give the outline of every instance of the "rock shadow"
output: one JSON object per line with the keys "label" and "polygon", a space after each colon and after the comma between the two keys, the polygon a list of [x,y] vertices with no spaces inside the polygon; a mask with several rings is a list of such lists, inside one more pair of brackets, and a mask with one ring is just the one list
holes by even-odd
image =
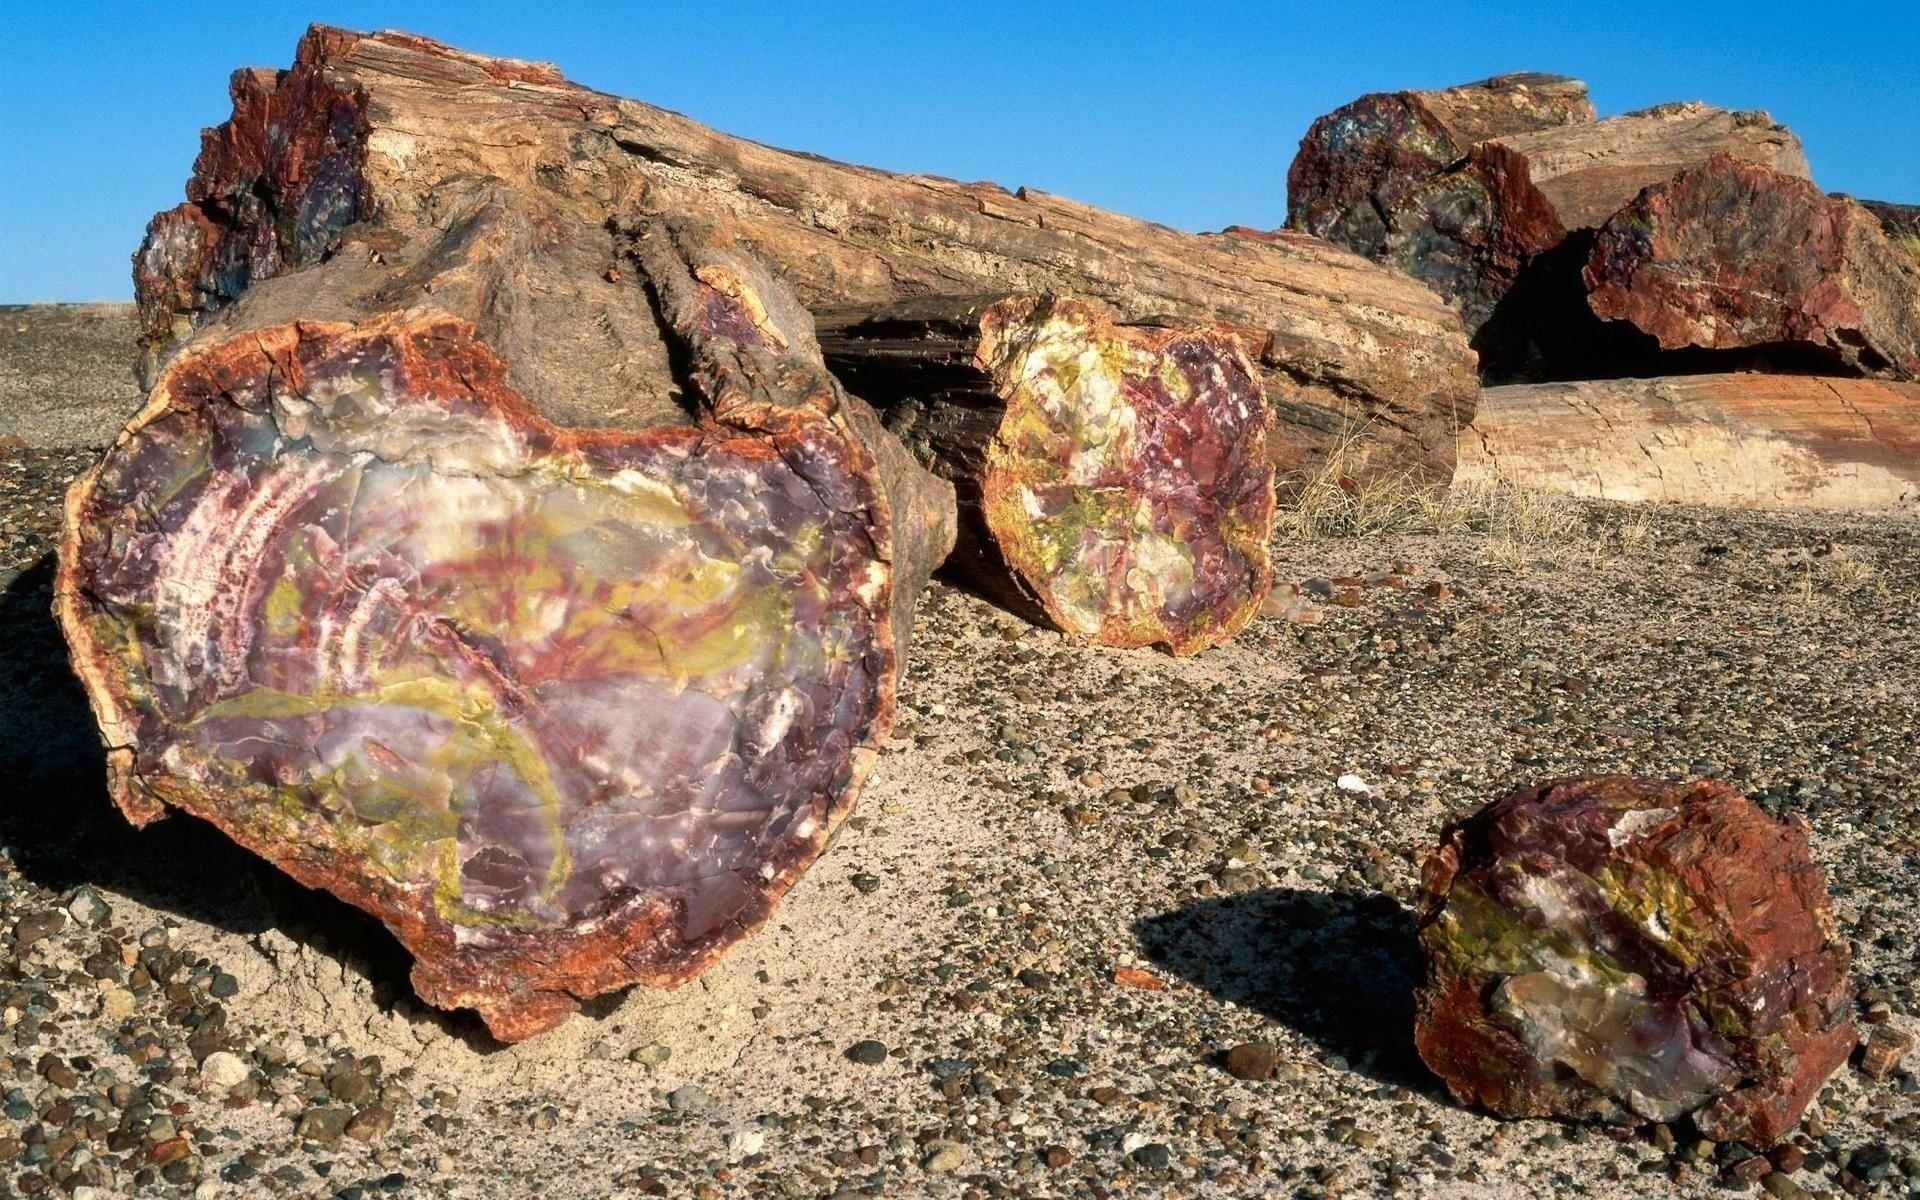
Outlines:
{"label": "rock shadow", "polygon": [[[176,812],[142,830],[131,826],[113,805],[107,793],[105,757],[88,702],[69,665],[64,639],[51,612],[55,557],[48,553],[0,590],[0,843],[27,881],[56,893],[87,884],[131,898],[145,906],[242,936],[277,930],[367,980],[383,1010],[413,996],[408,976],[412,958],[380,922],[324,892],[308,889],[239,846],[208,823]],[[409,1007],[482,1050],[498,1047],[473,1013],[443,1014],[414,1002]]]}
{"label": "rock shadow", "polygon": [[1391,897],[1375,892],[1266,888],[1209,899],[1137,922],[1134,932],[1146,957],[1167,971],[1200,986],[1215,997],[1253,1010],[1298,1032],[1328,1052],[1343,1056],[1356,1071],[1383,1084],[1403,1087],[1443,1100],[1441,1084],[1421,1064],[1414,1046],[1414,989],[1423,974],[1412,911]]}

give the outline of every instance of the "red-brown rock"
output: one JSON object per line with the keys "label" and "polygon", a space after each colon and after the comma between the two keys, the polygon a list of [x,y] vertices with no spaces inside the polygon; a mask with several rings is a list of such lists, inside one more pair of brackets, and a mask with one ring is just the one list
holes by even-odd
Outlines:
{"label": "red-brown rock", "polygon": [[[1633,344],[1596,346],[1578,275],[1589,247],[1585,239],[1640,191],[1720,152],[1804,178],[1809,173],[1795,137],[1763,112],[1733,112],[1695,103],[1670,104],[1597,121],[1580,118],[1577,85],[1560,82],[1550,104],[1512,105],[1496,110],[1501,118],[1449,125],[1428,113],[1431,102],[1370,96],[1317,122],[1290,172],[1291,223],[1424,280],[1459,312],[1481,355],[1482,377],[1500,379],[1581,377],[1596,368],[1637,350]],[[1464,143],[1447,130],[1480,137]]]}
{"label": "red-brown rock", "polygon": [[1603,225],[1584,271],[1591,308],[1601,318],[1629,322],[1669,349],[1741,350],[1759,348],[1809,349],[1861,374],[1907,379],[1920,377],[1920,258],[1890,238],[1878,216],[1850,197],[1823,195],[1810,181],[1720,154],[1644,191]]}
{"label": "red-brown rock", "polygon": [[1389,214],[1432,176],[1458,162],[1474,145],[1489,139],[1596,120],[1583,82],[1545,73],[1517,73],[1444,89],[1371,93],[1317,119],[1303,139],[1288,174],[1288,225],[1377,259],[1386,257],[1390,248]]}
{"label": "red-brown rock", "polygon": [[1556,1116],[1622,1123],[1667,1122],[1691,1114],[1706,1137],[1768,1146],[1789,1132],[1828,1075],[1845,1061],[1857,1038],[1847,1015],[1847,947],[1836,931],[1823,873],[1811,860],[1800,818],[1777,820],[1717,780],[1686,784],[1615,776],[1565,780],[1524,789],[1447,828],[1424,870],[1420,940],[1428,960],[1428,979],[1419,992],[1416,1039],[1421,1056],[1459,1100],[1508,1116]]}

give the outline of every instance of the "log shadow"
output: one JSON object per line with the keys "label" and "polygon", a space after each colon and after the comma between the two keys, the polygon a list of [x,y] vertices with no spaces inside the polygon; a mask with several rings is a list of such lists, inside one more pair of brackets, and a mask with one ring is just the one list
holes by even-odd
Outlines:
{"label": "log shadow", "polygon": [[1375,892],[1267,888],[1209,899],[1137,922],[1133,930],[1147,959],[1223,1000],[1257,1012],[1300,1033],[1327,1052],[1341,1055],[1361,1074],[1382,1084],[1405,1087],[1439,1101],[1447,1099],[1437,1079],[1421,1064],[1414,1046],[1414,989],[1423,973],[1412,912],[1394,898]]}
{"label": "log shadow", "polygon": [[[245,937],[275,929],[370,982],[376,1002],[386,1011],[413,995],[408,976],[412,958],[380,922],[326,893],[306,888],[237,845],[210,824],[177,812],[142,830],[130,825],[113,805],[106,790],[105,756],[88,703],[69,665],[64,639],[51,613],[54,555],[46,554],[0,590],[0,844],[28,882],[56,893],[86,884],[132,899],[141,905]],[[412,1002],[408,1007],[481,1050],[499,1048],[473,1013],[448,1015]]]}

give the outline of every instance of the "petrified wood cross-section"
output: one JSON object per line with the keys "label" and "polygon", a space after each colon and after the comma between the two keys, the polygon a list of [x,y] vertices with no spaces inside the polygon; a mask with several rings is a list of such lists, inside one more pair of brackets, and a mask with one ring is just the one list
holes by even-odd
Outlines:
{"label": "petrified wood cross-section", "polygon": [[1130,326],[1117,323],[1107,306],[1087,300],[1019,297],[905,302],[871,314],[823,316],[821,339],[828,361],[857,393],[884,406],[888,426],[934,471],[954,482],[961,507],[961,542],[952,563],[991,595],[1044,616],[1071,636],[1113,646],[1163,645],[1182,655],[1224,642],[1252,619],[1271,584],[1268,543],[1274,512],[1274,471],[1266,446],[1272,421],[1253,367],[1233,336],[1192,326]]}
{"label": "petrified wood cross-section", "polygon": [[[757,924],[827,841],[890,724],[912,597],[951,541],[950,489],[916,467],[824,370],[805,313],[749,257],[663,224],[615,234],[478,189],[437,222],[394,218],[383,256],[338,259],[255,285],[168,364],[142,413],[70,497],[58,610],[107,737],[115,798],[135,821],[178,807],[209,820],[309,885],[323,887],[383,919],[416,957],[415,988],[434,1005],[475,1007],[495,1034],[510,1041],[552,1026],[582,998],[635,982],[676,983]],[[586,341],[553,339],[543,324],[557,296],[592,323]],[[621,262],[629,277],[571,276],[574,263]],[[649,355],[681,361],[675,380],[656,378]],[[289,311],[359,315],[355,320],[283,320]],[[701,404],[698,417],[666,398],[676,386]],[[633,390],[587,391],[627,370]],[[511,369],[493,347],[521,351]]]}

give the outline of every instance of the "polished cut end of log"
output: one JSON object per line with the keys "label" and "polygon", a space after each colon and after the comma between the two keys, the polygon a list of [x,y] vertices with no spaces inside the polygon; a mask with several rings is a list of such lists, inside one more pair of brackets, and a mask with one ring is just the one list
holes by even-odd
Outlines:
{"label": "polished cut end of log", "polygon": [[[142,412],[70,495],[56,593],[58,616],[106,739],[114,799],[138,823],[174,807],[204,818],[307,885],[325,889],[382,920],[415,957],[414,987],[429,1004],[476,1009],[494,1035],[510,1042],[551,1028],[585,998],[633,984],[685,981],[762,921],[838,827],[891,726],[914,597],[952,542],[951,487],[923,471],[826,369],[799,301],[732,232],[644,213],[614,221],[601,205],[483,171],[443,179],[427,205],[384,204],[333,233],[318,259],[254,270],[185,318]],[[236,124],[288,112],[292,102],[238,108]],[[272,146],[277,136],[239,129],[217,141]],[[298,178],[255,179],[261,193],[297,194]],[[448,68],[495,77],[461,57]]]}
{"label": "polished cut end of log", "polygon": [[962,507],[962,546],[952,564],[991,595],[1041,615],[1073,638],[1118,647],[1160,645],[1184,655],[1225,642],[1254,618],[1272,582],[1268,545],[1273,520],[1275,470],[1266,447],[1272,420],[1256,371],[1235,336],[1188,325],[1127,325],[1101,303],[1079,299],[1019,297],[965,301],[921,300],[847,318],[822,318],[827,359],[855,393],[884,405],[889,426],[931,469],[954,482]]}
{"label": "polished cut end of log", "polygon": [[1371,93],[1317,119],[1303,138],[1287,177],[1288,225],[1375,259],[1386,257],[1391,247],[1390,215],[1427,179],[1458,162],[1474,145],[1493,138],[1597,119],[1583,82],[1543,73],[1514,73],[1445,89]]}
{"label": "polished cut end of log", "polygon": [[1523,789],[1442,831],[1440,846],[1425,865],[1419,937],[1429,971],[1417,998],[1416,1042],[1422,1058],[1458,1099],[1508,1117],[1562,1117],[1634,1124],[1692,1118],[1706,1138],[1767,1147],[1790,1133],[1831,1072],[1843,1065],[1858,1039],[1849,1018],[1847,941],[1839,935],[1823,874],[1811,857],[1800,817],[1778,820],[1719,781],[1680,783],[1616,776],[1563,780]]}
{"label": "polished cut end of log", "polygon": [[1474,426],[1463,435],[1454,487],[1461,489],[1507,484],[1596,499],[1741,508],[1868,510],[1920,503],[1920,384],[1842,377],[1732,373],[1492,387],[1485,390]]}
{"label": "polished cut end of log", "polygon": [[1876,215],[1850,197],[1823,195],[1811,182],[1721,154],[1643,192],[1601,227],[1584,273],[1591,308],[1600,318],[1623,321],[1656,338],[1663,349],[1747,350],[1773,348],[1829,358],[1834,368],[1901,379],[1920,378],[1920,257],[1892,240]]}
{"label": "polished cut end of log", "polygon": [[414,986],[433,1005],[476,1008],[498,1038],[516,1040],[557,1024],[580,998],[632,983],[677,983],[757,923],[821,848],[869,763],[892,706],[891,579],[859,448],[822,421],[763,432],[688,425],[626,434],[564,430],[545,423],[514,394],[500,361],[459,322],[280,326],[184,356],[98,469],[73,489],[58,611],[109,742],[114,794],[129,818],[145,823],[170,805],[207,819],[293,875],[381,917],[415,956]]}

